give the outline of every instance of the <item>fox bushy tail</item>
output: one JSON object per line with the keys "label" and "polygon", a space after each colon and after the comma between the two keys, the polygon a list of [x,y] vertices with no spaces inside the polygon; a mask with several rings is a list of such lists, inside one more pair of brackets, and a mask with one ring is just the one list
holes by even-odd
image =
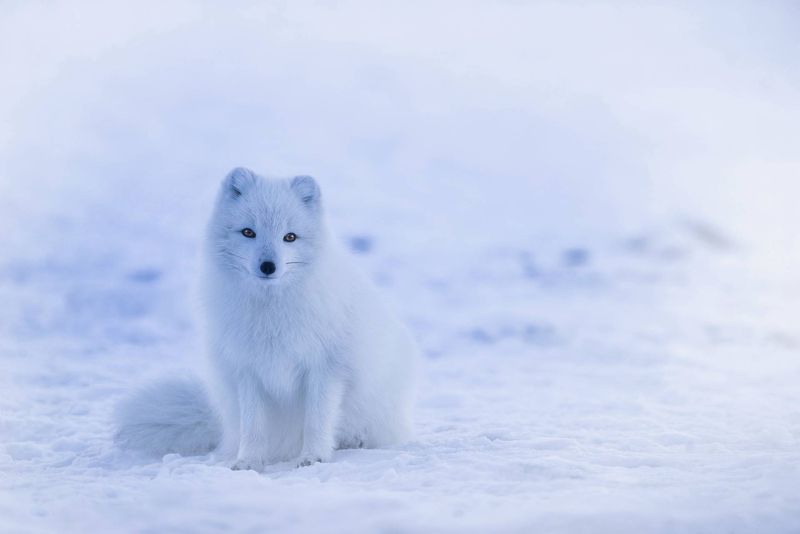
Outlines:
{"label": "fox bushy tail", "polygon": [[153,383],[135,392],[118,405],[115,414],[115,443],[124,448],[135,450],[158,457],[170,453],[178,453],[185,456],[206,454],[216,448],[220,441],[222,432],[219,418],[211,404],[206,389],[199,380],[190,378],[170,378]]}

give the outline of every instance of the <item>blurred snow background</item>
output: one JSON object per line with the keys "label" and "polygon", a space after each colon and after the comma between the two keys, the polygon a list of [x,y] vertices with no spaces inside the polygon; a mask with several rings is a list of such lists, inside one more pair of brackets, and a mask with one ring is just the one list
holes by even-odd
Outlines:
{"label": "blurred snow background", "polygon": [[[800,194],[800,8],[793,2],[204,2],[0,2],[0,511],[0,531],[157,530],[364,530],[675,531],[795,531],[800,529],[800,329],[797,325],[800,263],[797,200]],[[167,457],[157,462],[128,457],[110,446],[108,416],[115,401],[138,381],[195,365],[202,352],[193,296],[200,238],[218,180],[237,164],[275,175],[312,174],[321,181],[334,227],[412,326],[428,356],[416,440],[391,451],[342,451],[332,463],[296,471],[280,465],[267,474],[234,473],[203,458]]]}

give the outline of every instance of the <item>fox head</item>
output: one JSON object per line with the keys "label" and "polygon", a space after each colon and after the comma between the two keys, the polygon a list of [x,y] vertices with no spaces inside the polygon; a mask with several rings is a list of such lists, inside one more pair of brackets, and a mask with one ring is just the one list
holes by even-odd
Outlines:
{"label": "fox head", "polygon": [[224,177],[209,226],[209,251],[216,266],[236,276],[242,276],[264,285],[282,284],[301,277],[313,266],[320,253],[326,237],[323,221],[320,190],[314,179],[309,176],[299,176],[289,179],[266,179],[245,168],[236,168]]}

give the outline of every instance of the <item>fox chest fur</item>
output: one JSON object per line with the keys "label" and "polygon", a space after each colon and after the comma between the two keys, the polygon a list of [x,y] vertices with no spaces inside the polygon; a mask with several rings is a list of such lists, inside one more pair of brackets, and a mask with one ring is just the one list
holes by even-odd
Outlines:
{"label": "fox chest fur", "polygon": [[214,310],[209,330],[213,361],[235,380],[252,378],[258,380],[267,395],[276,401],[290,401],[302,392],[304,380],[310,373],[327,373],[345,370],[347,364],[342,347],[346,346],[348,334],[347,324],[349,314],[342,302],[330,302],[322,292],[300,295],[290,292],[253,295],[238,294],[226,289],[226,306]]}

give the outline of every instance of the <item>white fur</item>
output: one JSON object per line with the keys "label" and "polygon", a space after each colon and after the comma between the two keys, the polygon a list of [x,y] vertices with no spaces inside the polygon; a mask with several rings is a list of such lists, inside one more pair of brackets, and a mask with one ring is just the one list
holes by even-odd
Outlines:
{"label": "white fur", "polygon": [[[267,180],[245,169],[234,169],[223,182],[208,229],[204,289],[213,397],[222,421],[222,440],[218,451],[233,461],[233,469],[261,469],[266,463],[294,459],[299,466],[330,459],[334,448],[383,446],[403,440],[409,435],[413,377],[418,352],[407,330],[385,309],[373,288],[331,236],[326,225],[319,188],[311,177],[299,177],[289,180]],[[154,432],[162,450],[176,432]],[[259,268],[264,261],[274,262],[277,271],[266,277]],[[252,240],[242,235],[242,228],[251,228],[257,234]],[[291,232],[297,235],[295,242],[285,242],[282,237]],[[125,430],[127,421],[122,419],[119,427]]]}
{"label": "white fur", "polygon": [[179,378],[172,378],[153,383],[137,391],[118,405],[115,416],[118,423],[115,438],[116,443],[126,448],[138,450],[156,456],[177,452],[183,455],[194,455],[207,453],[214,449],[220,441],[221,427],[218,417],[209,404],[207,394],[202,383],[195,379]]}

